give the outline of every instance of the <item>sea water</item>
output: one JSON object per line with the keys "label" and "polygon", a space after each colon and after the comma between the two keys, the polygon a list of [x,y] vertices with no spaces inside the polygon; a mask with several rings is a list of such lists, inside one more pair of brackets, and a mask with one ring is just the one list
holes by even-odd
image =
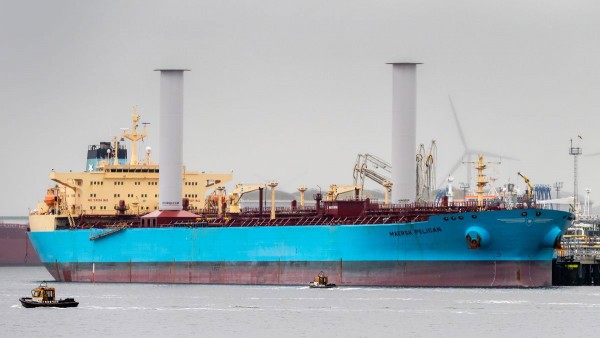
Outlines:
{"label": "sea water", "polygon": [[[95,283],[58,283],[41,267],[0,267],[0,337],[312,337],[520,337],[597,337],[600,333],[600,288],[592,286],[582,287],[560,287],[527,289],[441,288],[406,288],[340,287],[332,289],[311,289],[306,286],[284,286],[190,285]],[[27,309],[22,307],[17,298],[30,295],[30,290],[44,280],[55,287],[59,298],[73,297],[80,302],[79,307],[66,309],[48,308]]]}

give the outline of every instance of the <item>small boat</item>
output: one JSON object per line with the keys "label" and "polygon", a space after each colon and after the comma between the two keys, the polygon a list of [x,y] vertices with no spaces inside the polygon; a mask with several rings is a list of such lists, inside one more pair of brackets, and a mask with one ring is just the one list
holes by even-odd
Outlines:
{"label": "small boat", "polygon": [[21,303],[25,308],[46,307],[56,307],[60,308],[77,307],[79,303],[74,300],[74,298],[70,298],[60,299],[56,300],[55,288],[51,287],[48,287],[46,282],[42,282],[40,285],[31,291],[32,297],[23,297],[19,299]]}
{"label": "small boat", "polygon": [[314,281],[310,282],[309,285],[310,288],[332,288],[336,287],[336,284],[332,283],[328,283],[328,276],[324,275],[323,271],[321,271],[316,277],[315,275]]}

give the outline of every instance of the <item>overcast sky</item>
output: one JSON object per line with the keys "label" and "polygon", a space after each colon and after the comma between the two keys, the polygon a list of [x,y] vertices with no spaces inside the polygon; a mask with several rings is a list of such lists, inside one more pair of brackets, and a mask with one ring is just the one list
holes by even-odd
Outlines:
{"label": "overcast sky", "polygon": [[[277,179],[282,190],[293,191],[300,185],[327,187],[331,184],[352,184],[352,170],[358,153],[373,153],[391,162],[391,67],[386,62],[412,61],[425,63],[418,68],[417,142],[428,144],[435,138],[438,146],[437,182],[441,182],[464,151],[448,98],[452,98],[469,147],[519,159],[492,166],[498,185],[511,181],[525,188],[516,172],[521,171],[536,185],[564,181],[564,190],[573,190],[573,158],[568,154],[569,140],[576,137],[585,154],[600,152],[600,2],[596,1],[331,1],[74,1],[0,1],[0,120],[2,199],[0,215],[24,215],[44,198],[50,169],[84,171],[87,146],[110,139],[130,124],[131,105],[137,105],[143,121],[151,123],[145,146],[152,146],[154,159],[158,159],[159,74],[153,69],[174,67],[192,69],[185,74],[184,161],[189,170],[223,172],[234,170],[234,183],[254,184]],[[600,193],[599,157],[580,157],[579,189],[592,188],[591,199]],[[465,164],[454,174],[457,183],[466,181]]]}

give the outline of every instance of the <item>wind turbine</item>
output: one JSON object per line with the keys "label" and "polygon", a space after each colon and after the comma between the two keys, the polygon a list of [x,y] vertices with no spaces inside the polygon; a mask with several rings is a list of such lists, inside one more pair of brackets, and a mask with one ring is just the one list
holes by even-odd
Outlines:
{"label": "wind turbine", "polygon": [[[505,156],[504,156],[479,149],[470,148],[468,145],[454,106],[451,98],[449,95],[449,99],[452,110],[453,115],[459,134],[464,150],[461,156],[451,168],[451,169],[446,177],[452,176],[460,166],[466,163],[473,162],[472,158],[478,154],[482,154],[488,157],[494,157],[502,159],[515,160],[517,159]],[[471,165],[467,165],[467,182],[471,184],[472,176],[472,170]]]}

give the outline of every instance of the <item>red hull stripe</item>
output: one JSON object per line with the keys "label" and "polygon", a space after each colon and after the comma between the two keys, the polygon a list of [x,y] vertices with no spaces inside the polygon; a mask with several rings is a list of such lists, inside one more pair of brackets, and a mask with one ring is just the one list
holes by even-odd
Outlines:
{"label": "red hull stripe", "polygon": [[552,271],[551,262],[539,261],[470,261],[458,262],[452,261],[422,262],[344,262],[340,261],[318,262],[221,262],[209,263],[203,262],[139,263],[47,263],[46,267],[57,281],[90,282],[175,283],[212,284],[279,285],[307,285],[321,270],[329,277],[329,281],[340,286],[390,286],[461,287],[540,287],[552,285]]}

